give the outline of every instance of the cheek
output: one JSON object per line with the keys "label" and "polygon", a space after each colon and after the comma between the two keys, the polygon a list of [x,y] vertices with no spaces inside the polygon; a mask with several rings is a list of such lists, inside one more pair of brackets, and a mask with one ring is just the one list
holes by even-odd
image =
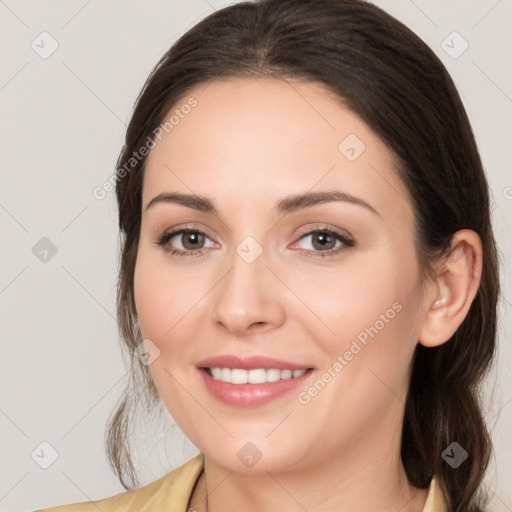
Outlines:
{"label": "cheek", "polygon": [[140,243],[134,274],[134,297],[138,316],[143,336],[151,339],[153,337],[157,340],[163,338],[178,320],[183,306],[183,295],[179,298],[183,279],[171,265],[165,265],[165,256],[162,256],[155,251],[147,248],[144,243]]}
{"label": "cheek", "polygon": [[183,384],[190,381],[193,362],[197,360],[192,341],[197,333],[197,322],[193,319],[200,304],[194,305],[204,293],[195,286],[191,285],[186,273],[178,268],[164,263],[160,257],[142,247],[139,252],[134,274],[134,296],[139,323],[143,339],[148,339],[158,347],[158,355],[148,367],[161,399],[174,419],[187,428],[189,420],[186,412],[190,405],[190,396],[184,391]]}
{"label": "cheek", "polygon": [[169,287],[167,282],[162,277],[155,266],[151,264],[151,260],[145,256],[144,250],[139,249],[139,253],[134,274],[134,296],[137,313],[142,334],[144,338],[148,338],[153,341],[161,337],[163,332],[169,329],[170,316],[166,315],[165,306],[169,298]]}
{"label": "cheek", "polygon": [[333,380],[323,399],[331,411],[338,410],[336,403],[344,402],[350,410],[359,410],[369,415],[383,412],[395,399],[395,395],[402,396],[407,386],[410,363],[416,345],[420,318],[420,289],[418,285],[419,276],[414,258],[398,258],[398,248],[396,252],[389,250],[365,259],[359,259],[352,265],[315,275],[302,282],[302,287],[296,292],[307,298],[307,305],[322,321],[309,314],[302,321],[302,327],[309,332],[309,337],[323,353],[320,375]]}
{"label": "cheek", "polygon": [[[391,340],[397,338],[398,334],[410,331],[414,326],[414,322],[403,321],[414,318],[410,314],[411,301],[415,300],[413,290],[417,284],[418,276],[416,265],[406,263],[392,253],[383,251],[380,255],[359,259],[352,264],[337,267],[325,268],[320,272],[310,272],[307,276],[300,279],[294,278],[294,289],[299,297],[305,297],[304,301],[310,311],[304,316],[303,325],[314,325],[315,329],[310,331],[313,339],[320,339],[330,354],[349,349],[350,342],[357,339],[363,343],[367,340],[376,337],[385,338],[388,333]],[[290,274],[288,283],[294,277]]]}
{"label": "cheek", "polygon": [[202,273],[198,279],[198,271],[190,266],[169,263],[166,256],[141,245],[134,273],[134,294],[136,309],[143,338],[149,339],[159,347],[162,357],[158,362],[176,365],[176,361],[187,362],[196,348],[190,341],[197,337],[200,320],[204,323],[207,313],[205,309],[206,302],[204,298],[213,284],[209,280],[210,274]]}

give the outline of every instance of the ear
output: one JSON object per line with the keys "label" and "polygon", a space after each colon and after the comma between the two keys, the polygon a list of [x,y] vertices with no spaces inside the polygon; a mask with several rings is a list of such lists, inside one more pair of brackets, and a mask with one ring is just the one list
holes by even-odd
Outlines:
{"label": "ear", "polygon": [[471,230],[465,229],[457,232],[452,236],[448,254],[441,260],[435,263],[435,276],[428,288],[424,321],[419,334],[419,342],[426,347],[438,346],[449,340],[464,320],[475,297],[479,286],[482,268],[482,246],[480,238],[477,233]]}

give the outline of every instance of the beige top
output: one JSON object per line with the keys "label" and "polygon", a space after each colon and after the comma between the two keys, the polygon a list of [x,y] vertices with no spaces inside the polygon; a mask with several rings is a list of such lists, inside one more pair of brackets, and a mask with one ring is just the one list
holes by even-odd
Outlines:
{"label": "beige top", "polygon": [[[197,456],[152,483],[135,490],[121,493],[111,497],[95,501],[84,502],[43,509],[34,512],[123,512],[127,511],[148,512],[164,511],[169,512],[186,512],[193,489],[203,469],[203,455],[201,451]],[[447,512],[447,508],[441,491],[434,478],[431,482],[428,495],[423,512]]]}

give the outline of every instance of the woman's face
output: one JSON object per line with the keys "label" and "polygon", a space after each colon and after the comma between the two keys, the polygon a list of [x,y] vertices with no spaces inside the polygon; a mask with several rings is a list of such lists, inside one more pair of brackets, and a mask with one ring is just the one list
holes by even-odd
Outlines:
{"label": "woman's face", "polygon": [[385,145],[355,114],[335,101],[320,84],[244,78],[198,86],[173,109],[172,129],[161,130],[147,161],[143,187],[142,220],[135,274],[135,297],[140,326],[150,357],[150,371],[166,408],[191,441],[213,462],[233,471],[283,471],[312,466],[334,457],[357,464],[384,453],[397,454],[411,362],[425,310],[425,301],[413,239],[413,211],[406,189],[395,172],[392,157]]}

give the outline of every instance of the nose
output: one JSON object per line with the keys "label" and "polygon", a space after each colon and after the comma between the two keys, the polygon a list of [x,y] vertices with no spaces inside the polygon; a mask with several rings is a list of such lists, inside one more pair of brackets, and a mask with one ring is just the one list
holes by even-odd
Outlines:
{"label": "nose", "polygon": [[238,337],[241,337],[277,328],[283,324],[285,318],[284,295],[283,285],[267,266],[268,260],[264,251],[252,262],[245,261],[235,250],[231,259],[231,267],[214,289],[212,315],[212,320],[216,327]]}

